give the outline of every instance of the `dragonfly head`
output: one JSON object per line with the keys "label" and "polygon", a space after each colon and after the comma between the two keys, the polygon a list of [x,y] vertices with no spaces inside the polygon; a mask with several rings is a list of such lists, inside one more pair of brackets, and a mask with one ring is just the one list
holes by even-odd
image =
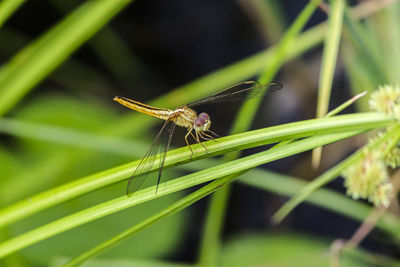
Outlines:
{"label": "dragonfly head", "polygon": [[206,131],[210,128],[211,124],[210,118],[208,114],[206,113],[200,113],[197,117],[194,122],[194,129],[201,132]]}

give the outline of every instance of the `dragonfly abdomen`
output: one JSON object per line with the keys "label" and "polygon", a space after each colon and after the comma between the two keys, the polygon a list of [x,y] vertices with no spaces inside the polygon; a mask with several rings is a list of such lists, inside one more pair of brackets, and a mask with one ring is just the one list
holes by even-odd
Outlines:
{"label": "dragonfly abdomen", "polygon": [[113,100],[131,109],[139,112],[145,114],[164,120],[166,120],[171,116],[172,112],[171,110],[165,109],[156,108],[142,103],[137,101],[136,101],[123,97],[116,96]]}

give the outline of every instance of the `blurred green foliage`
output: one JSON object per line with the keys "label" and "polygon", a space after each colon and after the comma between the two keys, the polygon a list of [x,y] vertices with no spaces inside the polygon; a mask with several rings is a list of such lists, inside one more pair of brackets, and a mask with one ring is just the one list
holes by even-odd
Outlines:
{"label": "blurred green foliage", "polygon": [[[5,120],[0,122],[0,132],[7,133],[0,144],[0,210],[21,200],[80,178],[128,162],[143,155],[151,140],[150,134],[145,134],[157,121],[135,114],[126,114],[110,102],[114,86],[94,68],[69,56],[87,41],[94,53],[103,63],[105,68],[116,76],[120,83],[129,86],[142,74],[153,75],[135,58],[118,33],[106,24],[132,1],[124,0],[111,1],[105,0],[88,1],[73,7],[66,7],[53,0],[55,7],[68,13],[57,25],[49,25],[48,30],[36,39],[32,39],[7,26],[7,20],[25,1],[3,0],[0,6],[0,54],[8,60],[0,66],[0,112],[6,119],[63,128],[73,132],[108,138],[115,138],[123,142],[134,136],[133,150],[118,154],[100,144],[98,149],[94,149],[89,139],[86,146],[80,142],[78,133],[74,142],[73,138],[64,143],[60,141],[64,136],[55,132],[40,132],[40,138],[35,138],[34,127],[23,129],[31,132],[23,136],[12,130]],[[339,64],[333,64],[336,68],[344,71],[354,93],[375,90],[378,85],[386,83],[400,83],[398,72],[400,63],[400,3],[396,2],[381,10],[377,7],[367,14],[356,14],[347,7],[344,14],[342,38],[339,53]],[[183,196],[182,191],[120,212],[74,229],[33,245],[3,259],[4,266],[58,265],[99,244],[175,202]],[[331,240],[323,241],[313,237],[295,234],[289,233],[240,234],[223,243],[219,261],[222,266],[240,266],[276,264],[282,266],[327,266],[329,261],[327,254]],[[189,209],[174,215],[142,231],[85,266],[127,266],[131,263],[138,263],[142,266],[176,266],[160,260],[178,254],[184,246],[191,228],[188,222],[192,211]],[[153,101],[156,106],[162,103],[167,107],[173,107],[209,94],[236,82],[258,74],[269,66],[277,47],[273,47],[192,82]],[[1,242],[52,221],[122,195],[127,185],[123,182],[106,187],[49,209],[0,229]],[[275,64],[281,65],[321,43],[326,31],[326,25],[321,24],[302,33]],[[268,13],[281,16],[268,16],[272,21],[261,20],[259,30],[264,31],[271,22],[283,29],[284,13],[278,1],[256,1],[252,4],[257,8],[259,18]],[[379,262],[379,257],[364,257],[361,251],[350,256],[345,253],[341,266],[365,266]],[[175,169],[167,171],[164,177],[178,177],[181,172]],[[360,110],[367,110],[366,98],[359,103]],[[268,39],[277,40],[277,32],[267,34]],[[302,58],[295,58],[295,64],[305,64]],[[52,81],[59,85],[49,84],[43,85],[41,81]],[[291,83],[290,72],[286,71],[285,78]],[[108,51],[110,47],[118,53],[113,56]],[[62,93],[58,90],[60,85],[67,90]],[[154,184],[154,180],[149,179],[145,185]],[[269,189],[280,194],[278,189]],[[357,17],[365,16],[361,21]]]}
{"label": "blurred green foliage", "polygon": [[[93,150],[75,148],[67,145],[61,145],[30,139],[22,139],[12,145],[13,156],[8,150],[2,150],[1,173],[3,177],[0,189],[3,207],[25,197],[35,194],[80,177],[129,161],[131,158],[123,157],[108,153],[93,153]],[[28,259],[33,264],[48,264],[49,255],[73,256],[94,245],[105,240],[125,228],[140,221],[177,200],[180,194],[179,193],[135,207],[60,235],[23,251],[20,256]],[[103,128],[105,124],[111,124],[116,118],[117,114],[110,109],[106,109],[98,103],[91,103],[64,95],[47,93],[32,100],[15,113],[13,117],[19,120],[57,126],[61,126],[76,130],[82,130],[95,133]],[[128,255],[132,258],[157,258],[168,255],[175,251],[175,247],[183,240],[182,230],[187,212],[182,212],[138,234],[136,238],[130,240],[117,248],[107,252],[105,257],[124,257]],[[102,202],[113,197],[121,195],[125,190],[126,183],[120,183],[115,185],[68,202],[8,227],[7,234],[14,236],[53,220]],[[164,176],[168,177],[173,172],[169,172]],[[141,155],[143,151],[135,152]],[[65,244],[80,244],[70,246]],[[155,182],[149,179],[148,183]]]}

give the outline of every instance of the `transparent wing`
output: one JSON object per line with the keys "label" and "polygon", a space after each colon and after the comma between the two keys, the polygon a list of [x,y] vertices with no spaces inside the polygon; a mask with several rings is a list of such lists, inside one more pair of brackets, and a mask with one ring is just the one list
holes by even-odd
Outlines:
{"label": "transparent wing", "polygon": [[189,107],[193,107],[199,105],[211,103],[240,101],[247,97],[261,97],[274,92],[281,89],[283,85],[279,83],[260,84],[255,81],[247,81],[240,83],[233,86],[225,89],[211,96],[206,97],[202,99],[192,102],[187,105]]}
{"label": "transparent wing", "polygon": [[167,152],[168,152],[172,138],[176,125],[175,123],[171,122],[170,122],[164,131],[161,137],[161,142],[162,146],[159,146],[160,150],[159,155],[160,153],[159,169],[156,188],[156,194],[157,192],[163,170]]}
{"label": "transparent wing", "polygon": [[[169,138],[172,138],[173,132],[175,128],[175,124],[170,121],[166,121],[158,133],[149,149],[136,168],[134,172],[128,182],[126,194],[130,196],[140,188],[149,174],[153,167],[156,159],[157,152],[161,152],[159,157],[160,161],[160,168],[158,176],[158,182],[160,180],[165,159],[165,155],[168,148],[171,140],[167,140],[167,142],[162,142],[167,133]],[[164,146],[166,148],[161,148]]]}

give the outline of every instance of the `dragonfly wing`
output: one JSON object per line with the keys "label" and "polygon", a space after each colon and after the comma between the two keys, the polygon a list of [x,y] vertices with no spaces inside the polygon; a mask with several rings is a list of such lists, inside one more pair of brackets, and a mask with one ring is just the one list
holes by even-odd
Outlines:
{"label": "dragonfly wing", "polygon": [[261,97],[279,90],[284,86],[279,83],[260,84],[255,81],[246,81],[225,89],[213,95],[193,102],[187,105],[189,107],[193,107],[199,105],[211,103],[226,102],[233,102],[242,100],[248,97],[252,98],[253,97]]}
{"label": "dragonfly wing", "polygon": [[170,122],[164,131],[161,137],[162,141],[160,142],[164,145],[158,147],[160,148],[159,157],[160,161],[159,162],[159,169],[157,181],[156,190],[156,194],[157,192],[164,166],[166,155],[169,149],[172,138],[176,125],[175,123],[171,122]]}
{"label": "dragonfly wing", "polygon": [[[127,189],[127,195],[129,196],[135,192],[141,187],[144,182],[146,178],[150,173],[154,165],[156,158],[157,152],[161,151],[162,142],[163,136],[168,132],[169,134],[169,128],[175,125],[172,121],[166,121],[158,133],[149,149],[136,168],[134,172],[130,178],[128,182]],[[160,155],[159,160],[160,158],[160,163],[164,164],[165,155]],[[159,180],[161,177],[161,172],[159,172]]]}

